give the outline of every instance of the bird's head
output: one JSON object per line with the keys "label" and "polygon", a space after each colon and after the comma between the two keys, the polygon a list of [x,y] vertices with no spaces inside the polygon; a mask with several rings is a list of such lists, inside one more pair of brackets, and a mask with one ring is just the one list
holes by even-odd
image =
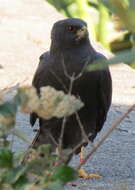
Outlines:
{"label": "bird's head", "polygon": [[89,40],[88,35],[87,25],[83,20],[76,18],[69,18],[67,19],[61,20],[57,22],[54,24],[52,29],[51,34],[52,43],[58,47],[65,48],[69,48],[74,46],[78,46],[78,45],[86,43]]}

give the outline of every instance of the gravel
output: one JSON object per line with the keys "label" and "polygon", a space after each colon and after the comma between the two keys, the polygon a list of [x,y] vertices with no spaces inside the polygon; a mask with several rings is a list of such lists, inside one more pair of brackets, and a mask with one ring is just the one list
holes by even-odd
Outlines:
{"label": "gravel", "polygon": [[[0,85],[0,89],[16,84],[19,82],[25,84],[30,84],[38,62],[38,58],[42,52],[49,48],[50,38],[49,38],[52,25],[57,20],[63,18],[63,16],[56,12],[56,10],[44,1],[40,0],[0,0],[0,22],[1,26],[0,31],[0,55],[2,68],[0,68],[1,81]],[[90,173],[98,173],[102,175],[102,179],[79,179],[73,182],[76,186],[67,185],[66,189],[83,190],[134,190],[135,188],[135,121],[135,109],[128,116],[109,137],[93,156],[89,160],[84,167]],[[103,129],[96,139],[97,142],[106,132],[111,126],[114,120],[118,119],[131,105],[135,103],[135,71],[128,66],[121,63],[121,64],[110,67],[113,80],[113,96],[112,105],[109,112],[107,121]],[[32,140],[35,134],[29,125],[29,120],[28,116],[18,112],[16,126],[21,130],[27,134],[30,138]],[[26,150],[29,144],[25,143],[18,138],[14,137],[13,151],[17,151],[18,152]],[[79,156],[74,156],[71,162],[71,165],[76,166],[79,162]],[[94,42],[95,47],[108,56],[110,55],[107,51],[103,50],[101,46]],[[86,151],[89,151],[90,147],[88,145]],[[8,98],[13,97],[10,93]]]}

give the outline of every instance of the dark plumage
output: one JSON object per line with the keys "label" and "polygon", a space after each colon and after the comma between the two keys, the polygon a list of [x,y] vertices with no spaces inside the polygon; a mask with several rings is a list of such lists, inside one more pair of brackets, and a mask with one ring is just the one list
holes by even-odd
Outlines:
{"label": "dark plumage", "polygon": [[[73,18],[68,18],[70,19],[61,20],[55,23],[52,29],[51,36],[51,46],[49,51],[41,55],[39,64],[32,83],[39,93],[40,87],[49,85],[53,87],[58,90],[63,90],[66,94],[69,88],[70,82],[69,78],[65,75],[63,67],[63,62],[68,73],[71,77],[74,72],[76,76],[82,71],[87,61],[91,65],[95,60],[100,59],[106,59],[103,55],[95,51],[90,42],[88,35],[87,26],[85,22],[79,19]],[[110,73],[108,67],[107,69],[90,72],[83,72],[82,76],[75,81],[73,85],[72,93],[77,97],[79,96],[82,101],[85,105],[78,113],[81,121],[87,134],[92,133],[90,140],[93,141],[97,134],[102,128],[105,121],[111,103],[112,89],[112,85]],[[32,126],[33,126],[37,118],[39,118],[40,130],[40,134],[36,138],[34,147],[40,145],[38,144],[47,143],[52,144],[52,150],[56,147],[51,138],[50,137],[50,133],[58,143],[61,129],[62,119],[53,118],[49,120],[45,120],[38,117],[34,112],[30,116],[30,122]],[[64,134],[63,144],[63,148],[72,148],[80,142],[82,137],[81,133],[80,128],[76,119],[75,114],[71,115],[73,116],[68,117]],[[79,149],[75,152],[77,153],[81,150]]]}

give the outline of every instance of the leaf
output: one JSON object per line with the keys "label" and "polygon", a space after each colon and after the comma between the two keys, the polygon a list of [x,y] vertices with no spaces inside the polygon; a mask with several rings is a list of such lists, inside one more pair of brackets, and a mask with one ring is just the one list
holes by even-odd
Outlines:
{"label": "leaf", "polygon": [[14,190],[24,190],[24,189],[28,183],[28,180],[24,175],[20,177],[13,186]]}
{"label": "leaf", "polygon": [[103,69],[109,65],[121,63],[123,62],[124,63],[130,63],[134,61],[135,59],[135,51],[133,50],[126,50],[128,51],[123,51],[119,53],[115,56],[114,57],[107,60],[98,60],[93,63],[94,64],[89,64],[87,68],[88,71],[93,71]]}
{"label": "leaf", "polygon": [[135,14],[134,7],[135,5],[134,0],[108,0],[110,1],[106,0],[101,0],[107,7],[118,16],[128,29],[134,33],[135,31],[135,18],[134,20]]}
{"label": "leaf", "polygon": [[17,111],[17,107],[15,103],[11,102],[5,102],[5,103],[0,105],[0,114],[4,116],[11,116],[15,115]]}
{"label": "leaf", "polygon": [[58,180],[64,182],[64,183],[72,180],[76,179],[77,175],[76,171],[72,168],[64,164],[61,165],[56,167],[52,176],[53,181],[54,180]]}
{"label": "leaf", "polygon": [[19,166],[9,172],[6,177],[4,181],[6,183],[11,184],[15,184],[20,177],[24,175],[24,174],[27,169],[27,165],[22,165],[20,166]]}
{"label": "leaf", "polygon": [[13,154],[9,149],[5,148],[0,148],[0,167],[3,168],[11,168],[13,165]]}
{"label": "leaf", "polygon": [[12,130],[12,134],[15,135],[21,139],[25,141],[26,141],[26,142],[31,144],[32,142],[30,138],[31,137],[29,137],[23,132],[15,128],[15,129]]}

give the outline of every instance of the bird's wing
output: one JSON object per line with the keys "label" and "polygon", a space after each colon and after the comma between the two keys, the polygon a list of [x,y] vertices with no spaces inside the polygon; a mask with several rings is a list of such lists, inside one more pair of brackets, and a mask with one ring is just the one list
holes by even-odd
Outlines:
{"label": "bird's wing", "polygon": [[38,94],[39,92],[39,90],[42,85],[42,83],[41,85],[42,81],[44,81],[44,76],[45,76],[48,69],[48,66],[50,61],[49,57],[50,59],[50,55],[49,51],[41,55],[39,59],[40,59],[36,72],[33,79],[32,84],[37,90]]}
{"label": "bird's wing", "polygon": [[[47,64],[49,64],[49,56],[50,58],[49,52],[46,52],[40,56],[40,60],[38,66],[38,67],[35,74],[33,79],[32,84],[36,89],[38,94],[40,93],[40,87],[44,85],[41,84],[44,82],[43,78],[44,80],[44,76],[46,71],[48,67],[47,68]],[[37,114],[33,112],[33,113],[30,114],[30,124],[33,126],[35,123],[38,117]]]}
{"label": "bird's wing", "polygon": [[[110,68],[106,68],[102,70],[99,73],[99,81],[98,86],[99,84],[97,96],[98,96],[98,115],[96,129],[98,133],[101,130],[106,119],[107,113],[109,109],[111,103],[112,95],[112,82],[111,75],[109,69]],[[101,57],[101,59],[106,59],[105,57],[100,54],[99,57]]]}

